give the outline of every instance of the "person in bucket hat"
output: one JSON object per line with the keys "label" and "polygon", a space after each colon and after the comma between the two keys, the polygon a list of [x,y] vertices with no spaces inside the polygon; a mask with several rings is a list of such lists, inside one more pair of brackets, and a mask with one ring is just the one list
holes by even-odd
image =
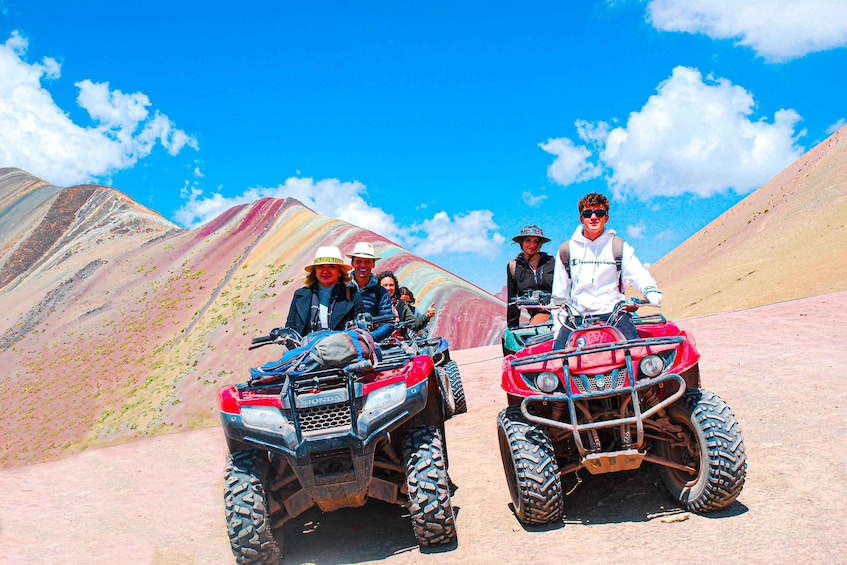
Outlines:
{"label": "person in bucket hat", "polygon": [[347,271],[345,262],[337,246],[322,246],[317,249],[312,263],[304,267],[307,274],[302,288],[296,290],[292,298],[285,327],[296,330],[299,334],[304,336],[314,331],[323,330],[343,330],[348,322],[355,321],[357,315],[364,312],[364,305],[355,285],[350,284],[351,278]]}
{"label": "person in bucket hat", "polygon": [[[521,228],[520,233],[511,239],[521,247],[521,252],[507,265],[507,325],[511,328],[518,326],[520,322],[520,310],[516,305],[512,304],[516,298],[532,291],[552,292],[555,258],[540,250],[543,244],[549,242],[549,238],[545,237],[541,228],[533,224],[528,224]],[[550,319],[549,312],[542,310],[528,310],[531,323],[542,323]]]}
{"label": "person in bucket hat", "polygon": [[512,238],[514,242],[521,245],[524,239],[528,237],[534,237],[538,239],[541,244],[549,242],[551,240],[544,236],[541,228],[533,224],[527,224],[520,231],[520,233]]}
{"label": "person in bucket hat", "polygon": [[[391,298],[385,290],[379,284],[373,273],[376,261],[381,258],[376,255],[373,245],[368,242],[357,242],[352,252],[347,255],[350,259],[353,270],[351,271],[352,279],[362,297],[365,311],[375,316],[393,315]],[[393,324],[387,323],[382,323],[371,332],[373,339],[378,342],[390,336],[393,330]]]}

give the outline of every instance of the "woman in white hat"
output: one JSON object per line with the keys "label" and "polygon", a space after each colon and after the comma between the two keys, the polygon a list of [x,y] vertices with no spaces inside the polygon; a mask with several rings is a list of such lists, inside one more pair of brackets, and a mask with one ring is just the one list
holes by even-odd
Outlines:
{"label": "woman in white hat", "polygon": [[305,279],[304,287],[295,291],[289,310],[285,327],[293,329],[303,336],[311,332],[321,330],[343,330],[349,321],[355,321],[357,315],[364,312],[364,305],[355,285],[348,284],[352,280],[339,249],[334,246],[324,246],[317,249],[313,263],[304,268],[308,273]]}
{"label": "woman in white hat", "polygon": [[[507,292],[509,304],[517,297],[532,291],[552,292],[555,258],[540,250],[543,244],[550,241],[538,226],[531,224],[523,227],[518,235],[512,238],[521,248],[521,252],[507,265]],[[507,326],[511,328],[518,326],[520,319],[520,309],[515,305],[507,305]],[[531,323],[541,323],[549,320],[549,313],[542,310],[534,311],[530,310]]]}

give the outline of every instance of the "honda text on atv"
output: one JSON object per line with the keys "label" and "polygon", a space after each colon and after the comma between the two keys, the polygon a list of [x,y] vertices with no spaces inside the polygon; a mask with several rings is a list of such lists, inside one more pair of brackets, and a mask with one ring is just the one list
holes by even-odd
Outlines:
{"label": "honda text on atv", "polygon": [[[619,303],[608,321],[585,317],[578,326],[572,313],[567,318],[572,332],[564,349],[554,350],[552,333],[546,340],[504,357],[501,386],[507,394],[509,406],[498,415],[498,432],[501,455],[515,513],[522,524],[537,525],[559,520],[563,514],[562,476],[584,469],[597,474],[636,469],[645,461],[658,465],[665,485],[680,507],[693,511],[711,511],[727,507],[738,497],[746,478],[746,455],[742,435],[732,410],[719,396],[700,388],[699,357],[693,339],[661,315],[632,316],[640,338],[627,341],[614,324],[624,309],[633,310],[647,302],[635,299]],[[554,315],[569,315],[565,310],[551,307]]]}
{"label": "honda text on atv", "polygon": [[413,334],[410,328],[413,321],[395,323],[395,330],[390,337],[380,342],[380,347],[385,357],[405,352],[428,355],[432,358],[438,378],[445,404],[445,419],[467,412],[467,405],[458,364],[450,358],[449,343],[444,337],[429,337],[426,329]]}
{"label": "honda text on atv", "polygon": [[221,419],[230,454],[225,478],[224,495],[228,536],[238,563],[275,563],[282,554],[281,525],[315,505],[324,511],[363,506],[369,497],[408,507],[417,541],[422,546],[453,543],[456,533],[447,472],[443,401],[431,356],[406,354],[383,358],[367,332],[357,329],[312,333],[304,339],[291,330],[282,329],[253,339],[254,347],[280,342],[290,347],[280,360],[250,370],[249,381],[220,389],[218,397]]}
{"label": "honda text on atv", "polygon": [[[545,322],[536,323],[528,322],[522,322],[516,327],[504,329],[502,340],[503,355],[514,354],[527,345],[546,339],[552,330],[552,319]],[[552,293],[536,290],[529,291],[523,295],[513,298],[509,304],[517,307],[522,310],[535,310],[549,307]]]}

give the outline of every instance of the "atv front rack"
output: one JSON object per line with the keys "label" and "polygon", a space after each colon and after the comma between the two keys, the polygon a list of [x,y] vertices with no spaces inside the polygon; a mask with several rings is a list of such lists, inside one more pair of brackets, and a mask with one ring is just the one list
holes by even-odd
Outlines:
{"label": "atv front rack", "polygon": [[625,350],[629,370],[631,362],[631,355],[630,350],[639,347],[651,347],[680,344],[685,340],[682,336],[642,338],[623,342],[601,343],[588,345],[581,347],[564,349],[522,357],[517,357],[511,361],[511,365],[515,367],[559,359],[565,359],[582,355],[620,350]]}
{"label": "atv front rack", "polygon": [[[645,442],[644,421],[675,402],[686,392],[686,381],[677,373],[667,373],[651,378],[637,380],[633,366],[631,350],[638,347],[652,347],[680,344],[684,339],[681,335],[671,337],[645,338],[623,342],[594,344],[574,349],[565,349],[512,360],[511,365],[515,367],[562,359],[565,393],[538,394],[525,397],[520,404],[521,411],[527,420],[534,423],[571,432],[580,455],[585,459],[591,455],[584,445],[581,434],[602,428],[611,428],[621,426],[634,426],[636,431],[635,446],[643,446]],[[602,390],[574,393],[570,384],[572,377],[567,359],[574,357],[624,349],[627,378],[620,386],[616,384]],[[624,395],[629,395],[632,408],[632,415],[601,421],[579,423],[576,402],[586,401]],[[673,382],[677,384],[677,390],[644,410],[638,392]],[[567,403],[570,423],[540,416],[536,410],[529,410],[534,404]]]}

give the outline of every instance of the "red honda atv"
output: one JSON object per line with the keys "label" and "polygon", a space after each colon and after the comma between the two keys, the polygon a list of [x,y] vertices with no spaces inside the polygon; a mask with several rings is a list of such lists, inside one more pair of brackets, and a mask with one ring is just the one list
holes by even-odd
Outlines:
{"label": "red honda atv", "polygon": [[282,554],[281,525],[315,505],[324,511],[363,506],[369,497],[408,507],[419,545],[448,544],[457,539],[447,469],[443,400],[431,356],[398,353],[382,360],[368,333],[355,330],[311,334],[304,339],[291,330],[282,329],[254,339],[254,347],[276,343],[287,344],[290,348],[281,359],[251,370],[248,382],[220,388],[218,399],[222,425],[230,453],[224,488],[226,519],[232,549],[238,563],[275,563]]}
{"label": "red honda atv", "polygon": [[634,310],[648,302],[636,299],[620,303],[608,321],[587,317],[576,326],[577,315],[552,306],[553,315],[567,316],[572,331],[565,349],[553,350],[553,335],[504,358],[501,384],[510,405],[498,415],[498,432],[501,455],[515,513],[522,524],[537,525],[559,520],[563,514],[564,499],[561,476],[584,469],[596,474],[636,469],[645,461],[658,465],[666,487],[680,506],[690,511],[711,511],[726,507],[738,497],[746,478],[746,455],[742,435],[732,410],[719,396],[700,388],[698,354],[693,338],[660,315],[632,316],[640,338],[628,341],[614,325],[625,310]]}

